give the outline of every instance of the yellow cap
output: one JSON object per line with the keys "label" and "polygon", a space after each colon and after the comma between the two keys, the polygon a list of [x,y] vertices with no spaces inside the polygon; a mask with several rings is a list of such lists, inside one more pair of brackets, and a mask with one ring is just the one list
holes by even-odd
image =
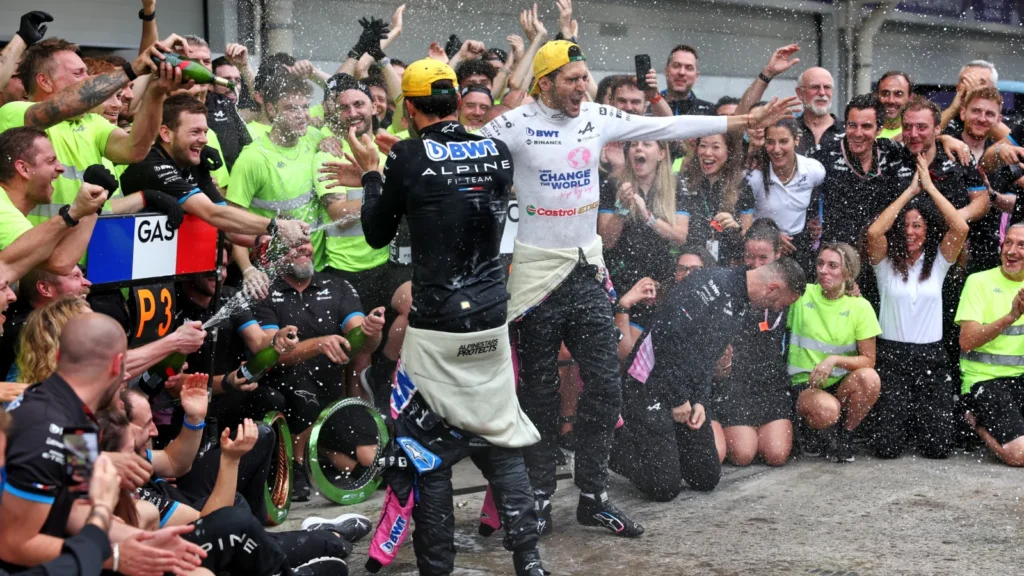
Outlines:
{"label": "yellow cap", "polygon": [[529,94],[533,96],[539,94],[539,79],[571,62],[578,61],[585,61],[586,59],[578,45],[566,40],[555,40],[547,43],[540,48],[533,62],[534,80]]}
{"label": "yellow cap", "polygon": [[[452,94],[458,94],[458,84],[455,72],[448,65],[433,59],[427,58],[412,63],[407,66],[402,79],[402,91],[404,97],[425,97],[433,95]],[[434,90],[431,85],[438,80],[451,80],[453,84],[453,90]]]}

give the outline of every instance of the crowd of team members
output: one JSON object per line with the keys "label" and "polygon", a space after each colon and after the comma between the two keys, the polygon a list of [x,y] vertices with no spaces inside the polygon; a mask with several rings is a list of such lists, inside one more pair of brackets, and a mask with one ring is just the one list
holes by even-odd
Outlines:
{"label": "crowd of team members", "polygon": [[[275,410],[285,414],[294,439],[295,501],[311,497],[305,451],[312,425],[323,408],[343,396],[363,397],[385,412],[411,309],[412,248],[404,220],[389,248],[364,236],[359,214],[363,197],[349,139],[371,135],[382,162],[394,144],[411,136],[400,102],[406,65],[384,53],[402,31],[404,4],[387,24],[372,17],[338,72],[331,76],[286,54],[267,54],[254,72],[245,46],[229,44],[217,60],[202,37],[158,37],[155,0],[143,0],[141,52],[132,63],[115,56],[80,58],[74,44],[45,36],[47,13],[28,13],[0,59],[0,312],[2,331],[0,401],[10,403],[0,422],[8,430],[0,530],[0,571],[40,566],[66,551],[86,570],[81,544],[68,533],[99,542],[107,568],[134,575],[172,571],[335,572],[337,563],[300,565],[319,557],[341,559],[370,526],[362,517],[319,523],[316,538],[265,531],[263,488],[276,439],[271,428],[252,422]],[[1015,199],[1024,166],[1024,124],[1003,117],[995,67],[979,60],[962,68],[953,105],[946,110],[915,94],[908,73],[886,72],[873,93],[852,97],[841,119],[832,114],[833,77],[821,67],[802,71],[796,92],[804,113],[763,128],[684,141],[613,142],[601,149],[597,230],[618,301],[613,305],[624,398],[608,464],[653,500],[671,500],[683,485],[711,491],[720,479],[721,463],[784,465],[797,439],[802,453],[850,463],[860,440],[878,457],[895,458],[908,449],[939,459],[977,434],[1005,464],[1024,466],[1024,223]],[[165,212],[171,231],[189,214],[225,232],[222,302],[242,290],[260,303],[222,321],[215,355],[203,323],[217,313],[215,277],[179,283],[175,331],[151,343],[132,343],[135,309],[119,290],[91,291],[83,270],[97,213],[129,214],[142,211]],[[534,6],[519,17],[526,39],[510,35],[508,51],[470,40],[430,45],[427,54],[457,70],[460,123],[471,133],[538,96],[529,89],[537,54],[550,38]],[[681,44],[668,55],[663,92],[652,69],[642,90],[632,75],[586,81],[589,99],[637,116],[743,115],[767,106],[761,99],[772,79],[798,65],[796,45],[779,48],[742,97],[705,103],[691,90],[701,74],[697,49]],[[97,464],[87,506],[46,447],[61,441],[60,427],[100,425],[105,454]],[[575,406],[587,387],[564,344],[557,364],[561,398],[558,444],[575,448]],[[152,398],[124,385],[174,352],[187,355],[190,368]],[[241,85],[239,91],[184,81],[180,72],[159,60],[174,51]],[[281,352],[280,365],[256,385],[235,370],[250,355],[269,345]],[[558,0],[560,39],[578,41],[571,0]],[[252,538],[227,551],[203,545],[223,534],[242,532]],[[370,464],[358,449],[334,463],[339,468]],[[358,327],[369,339],[355,354],[345,336]],[[277,247],[281,260],[270,268],[253,255]],[[559,227],[559,212],[535,212],[545,227]],[[324,88],[324,103],[310,108],[311,82]],[[783,289],[768,280],[768,271],[785,280]],[[203,432],[208,413],[217,430]]]}

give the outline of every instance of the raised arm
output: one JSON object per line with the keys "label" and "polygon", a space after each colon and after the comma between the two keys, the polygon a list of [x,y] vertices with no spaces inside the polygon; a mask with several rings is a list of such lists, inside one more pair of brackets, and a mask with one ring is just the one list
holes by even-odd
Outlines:
{"label": "raised arm", "polygon": [[388,245],[395,236],[404,208],[404,192],[401,181],[393,175],[388,174],[393,161],[401,165],[401,152],[396,150],[401,143],[392,148],[382,174],[379,170],[379,156],[373,146],[369,135],[364,135],[361,140],[356,138],[354,128],[350,128],[347,138],[353,157],[364,173],[362,179],[364,190],[363,202],[361,210],[361,221],[366,242],[373,248],[381,248]]}
{"label": "raised arm", "polygon": [[872,265],[878,265],[887,255],[887,240],[886,235],[895,223],[900,213],[909,201],[921,192],[920,170],[912,181],[909,187],[891,204],[881,213],[869,227],[867,233],[867,242],[868,254]]}
{"label": "raised arm", "polygon": [[931,178],[927,163],[923,157],[918,157],[918,170],[921,186],[928,194],[946,221],[948,229],[943,238],[940,248],[942,255],[947,262],[956,262],[966,241],[969,230],[969,225],[963,216],[935,186]]}
{"label": "raised arm", "polygon": [[757,102],[761,101],[768,86],[768,81],[788,70],[800,62],[799,58],[790,58],[801,49],[795,43],[777,49],[771,56],[765,67],[744,93],[736,109],[735,114],[745,114],[750,111]]}
{"label": "raised arm", "polygon": [[154,473],[164,478],[177,478],[189,472],[201,444],[203,433],[199,427],[204,425],[208,407],[207,383],[208,379],[206,374],[196,373],[187,375],[180,392],[181,405],[185,413],[183,425],[177,437],[162,450],[152,452]]}
{"label": "raised arm", "polygon": [[144,17],[142,20],[142,33],[140,43],[139,54],[145,53],[146,49],[159,40],[158,28],[155,16],[156,6],[156,0],[142,0],[142,13]]}
{"label": "raised arm", "polygon": [[[111,72],[90,77],[58,92],[48,100],[34,104],[26,110],[24,118],[25,125],[45,129],[66,120],[86,113],[100,104],[126,85],[130,80],[125,70],[119,69]],[[161,43],[155,43],[129,65],[136,76],[143,75],[158,69],[151,57],[163,58],[161,52],[170,51]]]}

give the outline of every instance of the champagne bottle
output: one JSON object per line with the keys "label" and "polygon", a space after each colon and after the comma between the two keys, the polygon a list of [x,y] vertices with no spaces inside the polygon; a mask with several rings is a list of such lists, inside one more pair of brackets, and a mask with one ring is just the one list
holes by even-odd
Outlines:
{"label": "champagne bottle", "polygon": [[183,366],[186,360],[186,356],[178,352],[174,352],[155,365],[148,369],[141,377],[139,381],[139,388],[152,398],[164,389],[166,381],[171,377],[181,372]]}
{"label": "champagne bottle", "polygon": [[[198,84],[215,84],[235,90],[235,83],[225,79],[215,76],[211,71],[201,64],[184,58],[172,53],[164,53],[165,62],[172,66],[181,69],[183,80],[191,80]],[[153,60],[158,65],[162,62],[154,56]]]}
{"label": "champagne bottle", "polygon": [[248,362],[239,368],[240,375],[249,383],[254,383],[259,381],[279,359],[280,355],[272,344],[256,353]]}
{"label": "champagne bottle", "polygon": [[357,326],[344,335],[345,339],[347,340],[350,346],[348,353],[349,359],[356,355],[366,342],[368,338],[364,333],[361,326]]}
{"label": "champagne bottle", "polygon": [[[239,379],[243,378],[249,383],[253,383],[257,382],[276,364],[280,357],[280,354],[272,341],[271,345],[259,351],[245,364],[241,366],[238,372]],[[293,342],[297,342],[298,338],[296,332],[289,332],[285,337]],[[275,336],[275,338],[282,333],[279,331]]]}

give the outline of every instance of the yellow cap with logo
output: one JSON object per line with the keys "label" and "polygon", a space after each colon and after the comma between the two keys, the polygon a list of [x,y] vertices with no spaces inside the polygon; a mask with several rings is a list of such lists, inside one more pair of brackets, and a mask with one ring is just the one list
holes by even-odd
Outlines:
{"label": "yellow cap with logo", "polygon": [[[426,97],[435,95],[458,94],[458,83],[456,74],[450,66],[434,59],[426,58],[412,63],[407,66],[402,78],[402,92],[404,97]],[[436,89],[432,87],[433,83],[440,80],[451,80],[453,84],[453,89]]]}
{"label": "yellow cap with logo", "polygon": [[529,93],[532,97],[540,93],[539,79],[569,63],[576,61],[585,61],[586,59],[578,45],[570,41],[564,40],[555,40],[547,43],[540,48],[533,62],[534,80]]}

